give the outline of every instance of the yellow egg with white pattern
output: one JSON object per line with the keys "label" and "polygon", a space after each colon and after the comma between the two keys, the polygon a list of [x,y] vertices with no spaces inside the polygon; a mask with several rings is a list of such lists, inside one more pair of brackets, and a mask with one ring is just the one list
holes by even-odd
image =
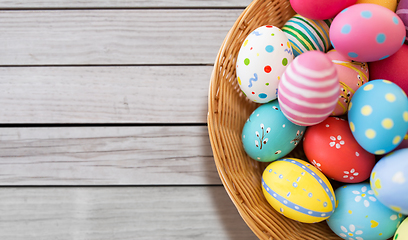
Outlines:
{"label": "yellow egg with white pattern", "polygon": [[322,221],[328,218],[334,212],[335,206],[335,197],[333,189],[327,178],[316,168],[307,162],[299,159],[289,158],[273,161],[264,171],[262,177],[262,187],[264,196],[272,207],[278,212],[291,219],[306,223],[313,223]]}

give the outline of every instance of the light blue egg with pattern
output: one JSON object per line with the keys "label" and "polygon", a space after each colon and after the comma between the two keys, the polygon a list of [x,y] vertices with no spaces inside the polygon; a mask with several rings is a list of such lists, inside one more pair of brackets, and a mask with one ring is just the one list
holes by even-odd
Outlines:
{"label": "light blue egg with pattern", "polygon": [[385,156],[377,162],[372,171],[370,179],[370,183],[374,193],[381,203],[393,210],[394,210],[403,214],[408,214],[408,196],[407,192],[408,186],[408,148],[404,148],[395,151]]}
{"label": "light blue egg with pattern", "polygon": [[351,130],[358,143],[366,150],[371,153],[379,155],[387,153],[391,151],[397,147],[403,139],[408,130],[408,101],[407,96],[403,90],[397,85],[387,80],[374,80],[365,84],[358,89],[353,96],[349,104],[348,119]]}
{"label": "light blue egg with pattern", "polygon": [[349,240],[385,240],[393,236],[397,228],[404,218],[403,215],[388,208],[384,205],[376,198],[372,189],[371,188],[369,183],[362,183],[358,184],[349,184],[341,187],[335,190],[335,196],[337,201],[337,205],[335,211],[327,220],[327,222],[332,231],[342,238]]}
{"label": "light blue egg with pattern", "polygon": [[252,158],[258,161],[265,162],[270,162],[283,157],[293,150],[301,140],[305,129],[305,127],[296,125],[291,122],[285,117],[280,109],[278,100],[273,100],[273,101],[258,107],[250,116],[247,120],[243,128],[242,137],[243,146],[247,154]]}

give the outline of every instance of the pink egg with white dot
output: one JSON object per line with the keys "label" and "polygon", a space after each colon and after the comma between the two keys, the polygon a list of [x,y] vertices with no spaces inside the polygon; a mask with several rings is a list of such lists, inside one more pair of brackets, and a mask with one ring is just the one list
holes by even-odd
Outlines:
{"label": "pink egg with white dot", "polygon": [[332,44],[338,52],[352,60],[362,62],[370,62],[384,59],[395,53],[404,44],[405,38],[405,27],[401,19],[392,11],[382,6],[375,4],[357,4],[345,9],[334,18],[330,30],[330,36]]}

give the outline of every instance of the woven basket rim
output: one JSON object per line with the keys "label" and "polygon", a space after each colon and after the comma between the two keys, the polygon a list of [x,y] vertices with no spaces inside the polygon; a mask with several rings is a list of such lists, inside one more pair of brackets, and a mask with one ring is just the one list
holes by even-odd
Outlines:
{"label": "woven basket rim", "polygon": [[[233,162],[226,162],[225,156],[242,157],[241,153],[236,153],[233,148],[244,148],[236,142],[236,132],[234,136],[226,134],[226,129],[233,125],[233,127],[239,118],[243,125],[247,117],[259,104],[249,101],[239,90],[233,82],[236,82],[235,67],[235,62],[236,56],[242,41],[252,30],[265,24],[259,25],[263,21],[258,21],[258,16],[253,17],[254,12],[262,10],[266,7],[280,9],[274,5],[283,3],[290,7],[289,0],[253,0],[240,15],[226,35],[216,57],[213,70],[211,76],[208,95],[208,112],[207,123],[210,141],[213,153],[215,165],[221,181],[228,195],[237,209],[241,217],[258,238],[265,239],[340,239],[329,229],[322,224],[306,224],[297,222],[286,218],[277,213],[271,213],[271,207],[268,203],[264,204],[265,199],[253,199],[249,194],[240,194],[240,191],[253,191],[254,185],[250,185],[242,184],[241,179],[249,177],[247,176],[231,176],[231,169],[240,164],[239,161]],[[247,108],[245,113],[237,113],[230,109],[230,102],[229,96],[232,99],[238,99]],[[283,21],[279,23],[281,26],[296,13],[290,8],[289,10],[285,9]],[[262,171],[260,168],[267,166],[252,160],[251,161],[252,171]],[[262,210],[267,207],[269,212],[264,214]],[[232,147],[227,144],[236,144]],[[237,41],[239,37],[241,42]],[[231,51],[232,46],[235,48]],[[259,188],[261,184],[259,180]]]}
{"label": "woven basket rim", "polygon": [[218,147],[215,143],[220,141],[214,133],[217,130],[213,123],[213,116],[214,112],[212,111],[213,107],[212,97],[214,96],[214,79],[217,77],[218,71],[217,71],[220,66],[220,58],[225,52],[225,48],[227,47],[227,43],[231,41],[230,40],[232,34],[237,27],[237,26],[241,24],[247,13],[249,12],[256,1],[252,1],[245,9],[240,15],[231,28],[224,39],[222,44],[219,50],[216,58],[211,76],[208,98],[208,106],[209,112],[207,120],[207,124],[209,132],[210,141],[212,146],[216,167],[222,183],[228,195],[237,209],[239,214],[248,226],[258,237],[262,234],[256,226],[253,221],[249,213],[238,204],[239,200],[236,194],[233,194],[233,190],[229,187],[233,185],[225,175],[225,171],[222,171],[222,167],[220,164],[218,152],[219,152]]}

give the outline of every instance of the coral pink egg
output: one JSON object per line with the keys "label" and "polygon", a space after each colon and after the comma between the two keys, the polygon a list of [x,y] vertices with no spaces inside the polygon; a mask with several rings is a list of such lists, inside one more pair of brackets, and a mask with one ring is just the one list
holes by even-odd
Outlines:
{"label": "coral pink egg", "polygon": [[330,117],[319,124],[307,128],[304,138],[303,146],[306,155],[309,161],[329,178],[342,182],[353,183],[361,182],[369,178],[371,171],[375,164],[375,156],[362,148],[354,138],[348,124],[348,122],[342,119],[334,117]]}
{"label": "coral pink egg", "polygon": [[330,115],[336,106],[339,96],[339,82],[337,72],[335,67],[331,60],[323,53],[319,51],[309,51],[298,56],[287,68],[283,75],[278,87],[278,98],[281,109],[284,115],[292,122],[298,125],[305,126],[310,126],[320,123]]}
{"label": "coral pink egg", "polygon": [[369,63],[370,73],[370,80],[381,79],[386,79],[396,84],[406,92],[404,93],[408,93],[408,83],[407,79],[408,73],[408,45],[404,44],[397,52],[388,58],[382,60]]}

